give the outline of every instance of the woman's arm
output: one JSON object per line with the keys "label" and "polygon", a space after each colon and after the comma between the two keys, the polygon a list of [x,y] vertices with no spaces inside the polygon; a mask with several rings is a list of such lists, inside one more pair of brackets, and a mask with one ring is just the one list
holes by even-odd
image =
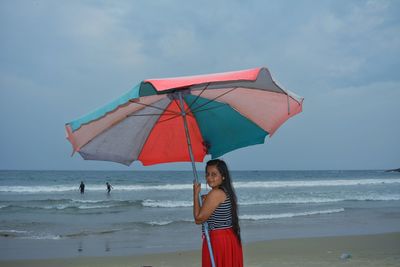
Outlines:
{"label": "woman's arm", "polygon": [[200,224],[204,222],[211,216],[214,211],[219,205],[221,203],[226,199],[226,196],[222,189],[214,189],[210,191],[204,201],[202,206],[200,207],[198,196],[199,193],[201,189],[201,185],[199,184],[194,184],[193,189],[193,198],[194,202],[193,205],[193,213],[194,219],[196,224]]}

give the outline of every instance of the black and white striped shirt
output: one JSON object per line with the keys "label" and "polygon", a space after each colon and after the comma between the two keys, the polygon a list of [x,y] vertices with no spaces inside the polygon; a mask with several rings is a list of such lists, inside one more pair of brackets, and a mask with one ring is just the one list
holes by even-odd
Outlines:
{"label": "black and white striped shirt", "polygon": [[[226,200],[220,204],[212,214],[207,221],[209,230],[224,229],[231,228],[232,226],[232,206],[231,201],[228,195],[227,194]],[[204,227],[202,227],[203,229],[203,233],[204,231]]]}

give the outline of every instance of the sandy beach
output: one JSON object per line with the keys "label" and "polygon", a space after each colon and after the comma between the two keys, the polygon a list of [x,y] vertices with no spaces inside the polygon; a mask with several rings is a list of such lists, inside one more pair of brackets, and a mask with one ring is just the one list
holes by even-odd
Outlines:
{"label": "sandy beach", "polygon": [[[344,236],[275,240],[250,243],[244,246],[245,266],[251,267],[266,266],[352,266],[400,266],[400,232],[382,234],[354,236]],[[100,267],[104,266],[115,267],[125,266],[136,267],[146,266],[161,267],[181,267],[200,266],[200,250],[194,251],[185,251],[170,253],[138,255],[133,256],[113,257],[80,257],[64,259],[26,260],[0,261],[0,266],[16,266],[45,267],[49,266]],[[347,253],[348,257],[344,257]]]}

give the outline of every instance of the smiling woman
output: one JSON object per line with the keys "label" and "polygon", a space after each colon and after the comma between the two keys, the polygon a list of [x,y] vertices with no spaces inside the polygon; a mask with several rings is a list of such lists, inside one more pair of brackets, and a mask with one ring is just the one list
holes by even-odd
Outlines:
{"label": "smiling woman", "polygon": [[[230,174],[227,166],[225,162],[219,159],[215,159],[207,162],[206,169],[206,179],[207,183],[212,189],[207,195],[203,196],[204,202],[201,208],[198,196],[201,190],[200,184],[194,184],[193,189],[193,213],[196,224],[207,222],[210,232],[210,239],[216,266],[221,267],[239,267],[243,266],[243,255],[241,242],[239,222],[237,210],[237,200],[235,192],[233,188]],[[202,266],[205,267],[211,266],[211,260],[209,250],[207,247],[207,241],[203,237],[202,256]],[[201,231],[208,231],[204,226]]]}

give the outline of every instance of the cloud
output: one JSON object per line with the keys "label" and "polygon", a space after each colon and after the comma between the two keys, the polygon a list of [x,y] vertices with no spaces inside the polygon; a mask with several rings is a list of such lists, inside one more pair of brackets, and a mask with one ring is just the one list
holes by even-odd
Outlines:
{"label": "cloud", "polygon": [[[400,3],[396,1],[305,1],[201,1],[119,1],[115,2],[85,1],[0,1],[0,8],[0,97],[2,116],[1,156],[15,154],[15,158],[0,163],[0,168],[19,167],[17,159],[20,153],[26,154],[26,161],[45,143],[52,144],[52,157],[43,154],[43,160],[25,168],[46,168],[46,159],[60,166],[89,166],[78,157],[71,162],[68,143],[64,139],[64,123],[110,101],[130,89],[138,82],[146,78],[188,75],[243,69],[258,66],[268,66],[273,75],[284,87],[305,97],[304,112],[284,125],[268,145],[250,148],[227,155],[238,168],[265,166],[265,155],[271,155],[271,164],[277,168],[313,168],[312,162],[329,169],[329,164],[323,161],[321,154],[327,153],[332,161],[338,158],[336,167],[351,167],[351,159],[357,158],[359,152],[381,155],[383,150],[389,151],[383,160],[365,156],[364,161],[356,161],[359,166],[370,166],[366,163],[369,158],[379,163],[395,160],[391,149],[400,145],[395,137],[399,131],[398,124],[393,124],[399,111],[396,101],[399,97],[400,41]],[[26,124],[18,122],[24,119],[33,127],[39,122],[41,127],[38,131],[26,131]],[[242,153],[256,155],[257,159],[251,162],[243,161]],[[7,113],[23,103],[28,112]],[[372,136],[379,134],[393,144],[392,148]],[[294,151],[308,151],[301,160],[287,151]],[[339,149],[343,144],[356,150],[346,155]],[[112,167],[103,163],[89,163],[91,167],[102,166]],[[32,143],[30,133],[37,142]]]}
{"label": "cloud", "polygon": [[285,45],[284,61],[294,61],[298,68],[300,63],[306,71],[316,79],[317,86],[326,88],[326,84],[342,86],[346,83],[368,83],[383,79],[399,79],[392,67],[398,65],[399,61],[395,56],[400,46],[399,37],[400,28],[398,23],[392,23],[399,17],[394,10],[400,11],[397,2],[376,1],[349,1],[347,2],[329,2],[329,6],[323,6],[320,1],[313,13],[298,26],[297,30],[289,37]]}

